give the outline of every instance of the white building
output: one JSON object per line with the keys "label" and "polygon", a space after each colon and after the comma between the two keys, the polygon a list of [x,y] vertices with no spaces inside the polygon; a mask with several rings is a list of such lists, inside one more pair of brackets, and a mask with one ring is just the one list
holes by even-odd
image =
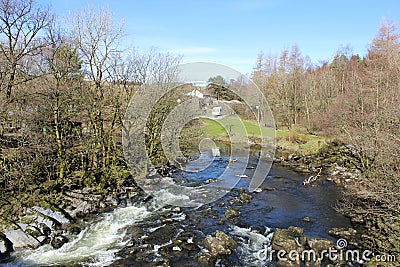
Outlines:
{"label": "white building", "polygon": [[212,115],[215,116],[220,116],[222,112],[222,108],[219,106],[217,107],[213,107],[212,111]]}
{"label": "white building", "polygon": [[187,96],[201,98],[201,99],[204,98],[204,94],[199,91],[196,89],[193,90],[189,93],[185,94],[185,96]]}

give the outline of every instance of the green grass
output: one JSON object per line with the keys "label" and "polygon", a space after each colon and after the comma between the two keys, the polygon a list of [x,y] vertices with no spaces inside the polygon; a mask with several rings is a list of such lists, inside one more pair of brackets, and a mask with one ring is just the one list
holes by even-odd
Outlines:
{"label": "green grass", "polygon": [[210,135],[210,137],[216,137],[220,136],[225,135],[226,131],[225,131],[224,127],[217,122],[213,120],[202,118],[199,120],[203,123],[204,127],[204,130],[207,135]]}
{"label": "green grass", "polygon": [[203,118],[200,119],[204,126],[205,133],[211,137],[216,137],[214,138],[222,137],[226,137],[229,130],[233,133],[240,136],[251,136],[260,137],[262,132],[264,136],[272,136],[273,133],[272,130],[265,127],[260,128],[257,123],[258,122],[244,120],[240,120],[232,116],[228,116],[230,117],[225,117],[217,121],[209,119]]}
{"label": "green grass", "polygon": [[[264,137],[270,137],[275,135],[277,146],[282,148],[287,152],[303,154],[316,154],[321,148],[327,144],[328,140],[323,137],[286,130],[276,130],[275,132],[271,129],[264,127],[259,128],[257,122],[253,121],[241,120],[233,116],[229,116],[218,120],[214,120],[203,118],[200,119],[202,129],[205,136],[216,139],[228,141],[228,134],[229,128],[236,137],[261,137],[261,132]],[[227,126],[225,129],[223,125]]]}

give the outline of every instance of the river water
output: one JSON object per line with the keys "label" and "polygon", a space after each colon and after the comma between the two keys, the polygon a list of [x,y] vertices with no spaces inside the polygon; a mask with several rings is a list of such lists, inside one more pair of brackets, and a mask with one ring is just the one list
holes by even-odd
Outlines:
{"label": "river water", "polygon": [[[279,165],[274,164],[262,185],[263,191],[258,193],[251,193],[253,199],[248,203],[235,205],[240,193],[247,190],[250,178],[242,178],[231,192],[214,202],[197,208],[175,208],[156,201],[151,204],[125,207],[121,207],[109,213],[104,214],[95,221],[90,223],[79,235],[69,237],[71,241],[59,249],[54,249],[49,245],[45,245],[35,250],[27,250],[13,253],[14,261],[5,265],[7,266],[106,266],[118,262],[118,266],[131,265],[133,261],[128,258],[134,256],[125,251],[126,247],[138,246],[146,248],[145,239],[151,232],[169,223],[173,224],[178,233],[182,232],[197,233],[202,237],[213,233],[217,230],[221,230],[231,235],[239,242],[239,246],[232,261],[237,265],[248,266],[266,266],[270,263],[262,262],[254,256],[258,250],[270,245],[274,228],[286,228],[292,225],[302,227],[307,236],[314,237],[330,238],[327,234],[328,229],[334,227],[350,227],[350,220],[335,211],[333,207],[340,196],[340,191],[335,185],[321,180],[314,186],[304,187],[301,182],[307,177]],[[174,174],[171,180],[190,186],[202,185],[207,179],[218,177],[224,170],[228,164],[229,156],[222,156],[214,160],[206,170],[199,172],[181,172]],[[140,244],[132,244],[132,239],[126,234],[132,226],[137,226],[144,230]],[[149,265],[161,257],[158,251],[162,245],[157,245],[148,250]],[[233,220],[224,220],[224,214],[227,208],[235,208],[242,213]],[[250,177],[257,163],[258,158],[252,157],[249,162],[245,174]],[[191,170],[203,167],[201,161],[197,160],[189,163],[186,167]],[[188,197],[164,192],[163,197],[180,198],[184,199]],[[173,266],[182,266],[183,261],[195,260],[191,259],[182,259]],[[304,217],[309,217],[311,222],[304,221]]]}

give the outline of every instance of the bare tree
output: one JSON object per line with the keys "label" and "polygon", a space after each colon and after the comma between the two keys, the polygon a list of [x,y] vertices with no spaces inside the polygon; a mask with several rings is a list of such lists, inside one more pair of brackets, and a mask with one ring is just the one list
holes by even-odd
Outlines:
{"label": "bare tree", "polygon": [[58,162],[58,178],[62,183],[66,172],[67,162],[65,150],[66,148],[67,136],[73,127],[74,121],[72,121],[77,115],[77,111],[75,107],[77,103],[76,94],[78,86],[82,83],[81,66],[81,61],[77,53],[77,47],[68,38],[55,24],[48,28],[47,39],[50,46],[42,50],[43,64],[43,72],[47,74],[43,76],[42,80],[43,85],[42,89],[38,93],[43,102],[41,104],[42,110],[46,110],[50,116],[51,125],[54,127],[54,138],[56,142]]}
{"label": "bare tree", "polygon": [[94,138],[96,144],[92,149],[94,168],[105,166],[109,157],[109,148],[111,147],[112,133],[115,129],[116,123],[119,116],[120,107],[118,101],[113,101],[112,92],[105,90],[112,89],[109,84],[115,78],[107,76],[112,73],[111,69],[113,65],[112,60],[114,56],[121,52],[119,46],[124,34],[122,24],[115,23],[110,12],[105,9],[96,10],[90,7],[77,13],[72,21],[72,35],[78,45],[79,51],[83,61],[83,67],[86,75],[86,79],[91,82],[87,86],[88,89],[84,97],[91,126],[93,130]]}
{"label": "bare tree", "polygon": [[24,58],[37,55],[46,45],[40,37],[40,33],[50,25],[52,20],[52,16],[48,9],[34,6],[32,0],[27,1],[21,0],[0,0],[0,30],[1,46],[0,44],[1,57],[4,61],[5,65],[3,65],[2,74],[4,86],[0,86],[0,90],[5,89],[6,98],[10,100],[13,87],[35,77],[23,68],[24,62]]}

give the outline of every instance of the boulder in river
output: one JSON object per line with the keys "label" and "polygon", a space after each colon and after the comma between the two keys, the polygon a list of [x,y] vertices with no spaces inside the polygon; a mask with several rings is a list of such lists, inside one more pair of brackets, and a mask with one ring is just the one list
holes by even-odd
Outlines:
{"label": "boulder in river", "polygon": [[206,237],[203,242],[204,247],[214,256],[221,255],[227,255],[231,254],[231,250],[222,244],[221,243],[216,237],[208,236],[210,237]]}
{"label": "boulder in river", "polygon": [[269,191],[274,191],[277,189],[273,187],[265,187],[264,190]]}
{"label": "boulder in river", "polygon": [[0,259],[1,259],[6,256],[13,251],[13,245],[11,241],[2,233],[0,233]]}
{"label": "boulder in river", "polygon": [[229,236],[223,232],[217,230],[214,235],[216,236],[208,236],[203,240],[203,244],[205,248],[209,251],[212,256],[225,255],[229,255],[231,254],[231,250],[232,248],[236,248],[238,245],[236,241],[235,241]]}
{"label": "boulder in river", "polygon": [[4,234],[8,240],[12,242],[14,250],[15,249],[26,248],[30,248],[34,249],[40,246],[41,245],[39,241],[35,238],[31,236],[26,233],[21,229],[15,229],[17,230],[11,229],[13,230],[8,230],[4,231]]}
{"label": "boulder in river", "polygon": [[145,238],[145,242],[153,244],[164,244],[168,242],[175,237],[175,236],[177,232],[174,226],[172,225],[165,225],[148,234],[148,237]]}
{"label": "boulder in river", "polygon": [[[276,229],[272,239],[272,249],[276,251],[284,251],[288,253],[292,251],[296,251],[300,255],[304,249],[306,242],[306,238],[302,231],[305,231],[301,228],[292,226],[287,229]],[[300,258],[292,260],[287,255],[285,256],[289,258],[282,257],[282,260],[277,260],[277,266],[283,266],[287,267],[296,266],[300,266]]]}
{"label": "boulder in river", "polygon": [[200,265],[204,267],[223,266],[219,265],[219,261],[225,257],[231,255],[233,249],[237,248],[238,244],[228,235],[223,232],[217,230],[213,236],[208,236],[203,239],[202,244],[208,251],[204,251],[199,255],[197,256],[197,260]]}
{"label": "boulder in river", "polygon": [[[4,231],[4,235],[9,242],[11,242],[13,249],[18,249],[29,248],[34,249],[43,244],[47,244],[50,240],[50,236],[56,228],[62,227],[64,225],[69,225],[70,220],[64,216],[61,212],[55,211],[37,206],[32,207],[27,209],[26,214],[22,217],[21,222],[16,225],[20,228],[17,229],[10,227]],[[64,241],[55,241],[55,247],[61,247],[65,242],[65,238]]]}
{"label": "boulder in river", "polygon": [[241,212],[239,211],[237,211],[232,208],[228,208],[225,213],[226,220],[227,219],[229,220],[237,217],[240,216]]}
{"label": "boulder in river", "polygon": [[356,237],[357,233],[357,232],[355,229],[351,228],[331,228],[330,230],[329,228],[328,234],[332,236],[337,238],[352,239]]}
{"label": "boulder in river", "polygon": [[264,190],[261,188],[257,188],[253,191],[256,193],[260,193]]}
{"label": "boulder in river", "polygon": [[244,192],[241,192],[240,195],[241,202],[242,201],[246,203],[250,202],[253,198],[253,196]]}
{"label": "boulder in river", "polygon": [[199,262],[202,267],[214,267],[215,265],[214,261],[215,262],[216,261],[215,257],[208,252],[205,252],[203,253],[197,257],[198,262]]}
{"label": "boulder in river", "polygon": [[168,259],[169,262],[171,266],[191,266],[195,265],[194,262],[193,263],[192,261],[190,265],[182,265],[186,262],[188,262],[188,259],[192,259],[198,254],[200,250],[199,246],[193,243],[179,242],[179,240],[176,240],[172,243],[164,246],[159,249],[159,253],[164,259]]}
{"label": "boulder in river", "polygon": [[51,241],[51,246],[56,249],[61,248],[64,244],[69,242],[69,240],[66,236],[60,235],[56,235]]}

